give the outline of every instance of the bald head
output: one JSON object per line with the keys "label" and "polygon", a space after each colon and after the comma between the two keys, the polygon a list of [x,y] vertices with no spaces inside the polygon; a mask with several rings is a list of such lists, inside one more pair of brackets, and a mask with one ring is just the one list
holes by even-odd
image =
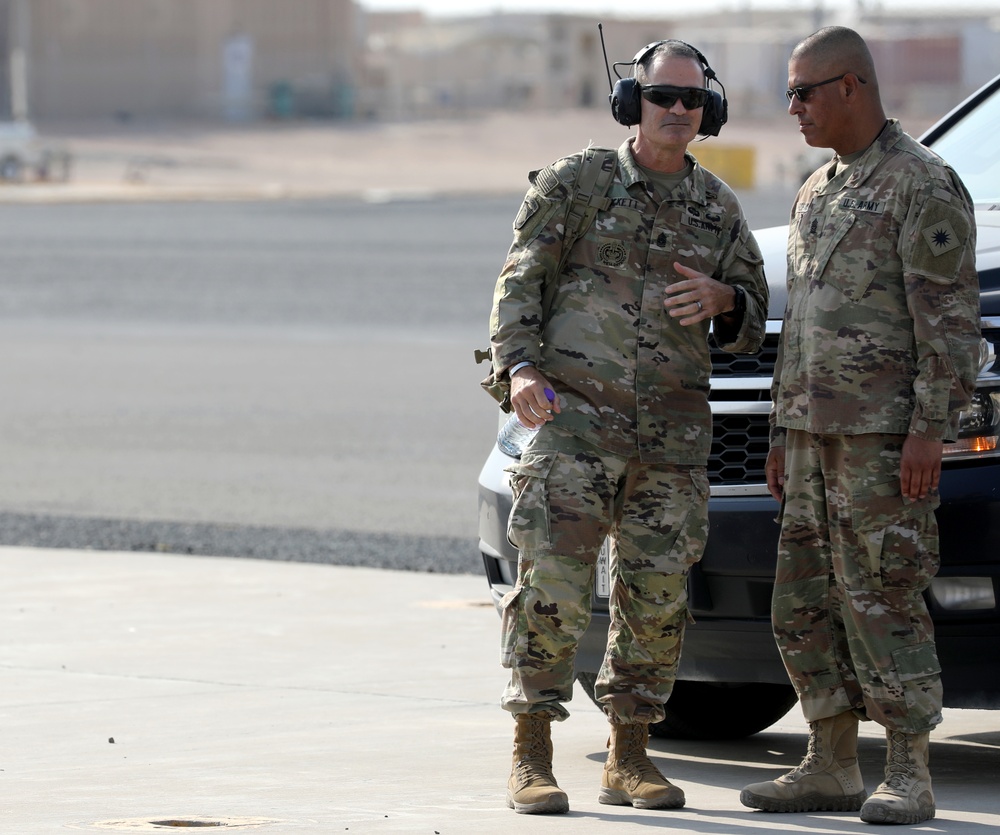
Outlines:
{"label": "bald head", "polygon": [[809,145],[834,149],[841,157],[867,148],[884,128],[886,120],[880,97],[872,56],[865,42],[857,32],[844,27],[826,27],[812,34],[797,45],[790,55],[788,81],[789,113],[798,120],[800,133]]}
{"label": "bald head", "polygon": [[865,41],[856,31],[845,27],[831,26],[819,30],[801,41],[792,51],[790,60],[805,59],[812,67],[830,77],[847,72],[851,72],[864,79],[867,84],[869,93],[877,96],[878,86],[873,59]]}

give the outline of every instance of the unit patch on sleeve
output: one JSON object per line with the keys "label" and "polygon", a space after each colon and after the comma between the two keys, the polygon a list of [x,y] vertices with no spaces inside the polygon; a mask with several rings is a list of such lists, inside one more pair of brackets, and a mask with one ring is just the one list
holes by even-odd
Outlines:
{"label": "unit patch on sleeve", "polygon": [[941,220],[923,229],[922,235],[932,254],[936,257],[946,253],[960,246],[962,242],[958,237],[947,219]]}
{"label": "unit patch on sleeve", "polygon": [[904,267],[915,274],[924,276],[936,283],[951,284],[970,257],[968,247],[973,232],[970,218],[960,206],[932,197],[927,202],[910,234],[913,247],[905,247],[903,253]]}
{"label": "unit patch on sleeve", "polygon": [[525,199],[522,203],[513,225],[515,230],[519,230],[523,228],[527,222],[539,209],[539,203],[537,199],[529,195]]}

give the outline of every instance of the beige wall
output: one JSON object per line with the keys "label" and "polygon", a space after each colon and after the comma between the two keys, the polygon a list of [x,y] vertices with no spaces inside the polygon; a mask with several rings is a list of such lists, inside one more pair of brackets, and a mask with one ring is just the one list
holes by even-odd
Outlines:
{"label": "beige wall", "polygon": [[[365,57],[367,81],[363,109],[370,116],[389,119],[423,117],[472,112],[493,108],[518,109],[559,109],[569,107],[607,107],[609,89],[596,18],[556,15],[501,14],[473,19],[399,24],[374,26]],[[673,24],[662,20],[646,21],[616,21],[604,28],[609,61],[630,61],[637,49],[650,42],[673,36]]]}
{"label": "beige wall", "polygon": [[[373,117],[389,119],[459,115],[491,108],[555,110],[576,107],[607,107],[608,83],[595,16],[497,14],[458,20],[383,19],[367,42],[363,112]],[[877,58],[889,109],[919,115],[940,113],[947,102],[954,103],[1000,71],[1000,17],[980,14],[844,19],[812,12],[742,10],[730,13],[664,20],[603,19],[609,61],[628,61],[646,43],[674,36],[701,49],[724,84],[733,117],[762,119],[778,118],[786,112],[787,55],[803,36],[821,26],[836,23],[852,26],[868,39]]]}
{"label": "beige wall", "polygon": [[[304,115],[349,115],[358,62],[356,6],[349,0],[31,0],[29,99],[32,117],[38,120],[94,118],[213,118],[229,116],[256,118],[266,116],[276,102]],[[251,45],[245,85],[225,83],[225,44]],[[273,86],[283,81],[290,85],[293,99],[273,97]],[[230,62],[247,57],[247,53],[228,53]]]}
{"label": "beige wall", "polygon": [[[180,118],[359,117],[391,120],[460,116],[497,108],[547,110],[582,107],[607,108],[609,86],[595,17],[555,14],[496,14],[470,18],[426,19],[418,12],[366,15],[350,0],[0,0],[0,44],[4,39],[4,9],[30,7],[28,95],[30,117],[38,121],[97,119],[171,120]],[[745,10],[669,21],[603,18],[608,60],[626,62],[646,43],[673,36],[689,41],[705,54],[724,83],[733,117],[776,118],[783,113],[788,53],[794,44],[817,25],[838,22],[856,27],[872,43],[890,110],[938,113],[1000,70],[1000,17],[930,18],[814,19],[816,13]],[[246,68],[245,84],[240,85],[240,68]]]}

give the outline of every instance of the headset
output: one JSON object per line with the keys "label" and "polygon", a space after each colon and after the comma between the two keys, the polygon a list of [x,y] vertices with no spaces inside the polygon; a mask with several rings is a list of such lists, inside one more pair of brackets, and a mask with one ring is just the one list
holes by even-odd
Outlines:
{"label": "headset", "polygon": [[[728,119],[728,106],[724,87],[702,53],[686,42],[675,39],[660,40],[649,44],[640,49],[630,62],[616,62],[612,65],[618,78],[612,87],[611,75],[604,43],[602,25],[598,24],[611,91],[609,99],[613,116],[618,123],[629,127],[641,121],[641,87],[634,75],[634,68],[641,64],[659,46],[666,43],[679,43],[691,49],[702,65],[707,83],[715,82],[722,90],[722,94],[709,88],[709,98],[704,106],[702,120],[697,133],[703,136],[717,136]],[[618,71],[619,66],[633,66],[633,76],[622,78]]]}

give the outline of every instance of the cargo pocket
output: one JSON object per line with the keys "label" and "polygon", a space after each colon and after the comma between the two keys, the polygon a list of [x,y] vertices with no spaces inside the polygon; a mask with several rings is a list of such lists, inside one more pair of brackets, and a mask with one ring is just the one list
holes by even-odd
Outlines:
{"label": "cargo pocket", "polygon": [[928,642],[895,650],[892,654],[893,661],[907,707],[915,717],[921,717],[916,724],[934,724],[939,712],[943,690],[940,678],[941,669],[934,642]]}
{"label": "cargo pocket", "polygon": [[503,668],[509,669],[513,668],[518,633],[517,626],[519,608],[517,604],[522,591],[522,587],[518,586],[503,596],[500,603],[501,617],[501,638],[500,661]]}
{"label": "cargo pocket", "polygon": [[709,531],[708,504],[710,493],[710,488],[706,468],[696,467],[691,470],[692,500],[684,527],[684,534],[687,545],[686,563],[687,568],[700,561],[706,548]]}
{"label": "cargo pocket", "polygon": [[856,493],[852,498],[852,525],[860,551],[858,563],[858,588],[877,589],[923,588],[937,572],[938,555],[932,539],[936,534],[936,523],[932,514],[941,502],[937,493],[911,502],[903,498],[898,477]]}
{"label": "cargo pocket", "polygon": [[508,521],[507,535],[510,543],[524,553],[531,554],[551,549],[551,532],[547,480],[555,460],[555,453],[538,453],[526,452],[518,463],[504,469],[510,476],[513,501],[512,508]]}

